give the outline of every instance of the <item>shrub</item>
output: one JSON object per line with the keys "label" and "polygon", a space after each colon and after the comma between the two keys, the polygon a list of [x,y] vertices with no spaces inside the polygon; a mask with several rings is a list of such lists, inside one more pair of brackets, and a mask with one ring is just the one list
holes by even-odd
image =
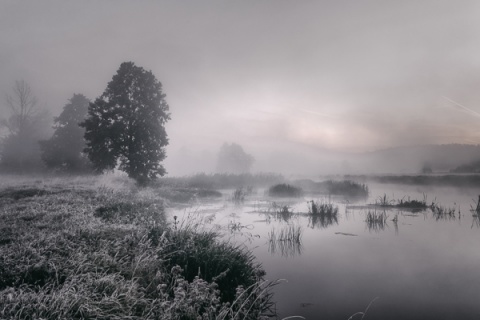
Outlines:
{"label": "shrub", "polygon": [[270,187],[268,192],[269,196],[276,197],[301,197],[303,193],[302,189],[291,185],[282,183],[283,184],[278,184]]}

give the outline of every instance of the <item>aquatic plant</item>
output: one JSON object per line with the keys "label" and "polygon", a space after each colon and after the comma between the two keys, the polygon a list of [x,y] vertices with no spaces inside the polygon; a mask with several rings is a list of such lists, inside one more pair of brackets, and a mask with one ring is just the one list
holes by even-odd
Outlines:
{"label": "aquatic plant", "polygon": [[301,197],[303,193],[302,189],[291,185],[289,184],[281,183],[283,184],[278,184],[270,187],[268,191],[269,196],[274,197],[289,197],[293,198],[297,197]]}
{"label": "aquatic plant", "polygon": [[456,210],[456,208],[449,208],[436,204],[431,204],[430,208],[433,214],[433,216],[437,221],[440,220],[453,220],[457,217],[455,216]]}
{"label": "aquatic plant", "polygon": [[428,208],[427,201],[427,195],[423,193],[423,200],[418,200],[409,198],[406,200],[403,198],[399,200],[395,206],[399,208],[405,209],[409,209],[414,211],[418,211],[425,210]]}
{"label": "aquatic plant", "polygon": [[286,205],[280,205],[273,201],[272,206],[276,220],[282,220],[285,222],[287,222],[293,217],[294,213],[292,212],[290,207]]}
{"label": "aquatic plant", "polygon": [[246,193],[246,192],[243,187],[241,187],[236,189],[235,189],[232,195],[232,201],[237,204],[240,204],[244,202],[245,201]]}
{"label": "aquatic plant", "polygon": [[338,206],[334,206],[333,204],[325,202],[320,202],[311,200],[307,202],[308,208],[309,220],[309,224],[312,228],[320,226],[324,228],[329,226],[333,224],[338,224]]}
{"label": "aquatic plant", "polygon": [[[366,220],[365,220],[367,228],[371,231],[378,232],[385,229],[387,218],[385,211],[380,212],[374,211],[368,211],[366,216]],[[394,218],[398,219],[398,216]]]}
{"label": "aquatic plant", "polygon": [[410,198],[405,199],[405,197],[399,200],[395,200],[391,199],[385,194],[377,198],[374,205],[378,207],[389,208],[396,208],[408,210],[415,212],[416,211],[420,211],[425,210],[429,207],[426,202],[427,197],[424,193],[423,200],[410,199]]}
{"label": "aquatic plant", "polygon": [[380,196],[376,199],[375,204],[377,206],[386,207],[393,206],[395,202],[394,200],[388,198],[386,194],[382,195],[384,196]]}
{"label": "aquatic plant", "polygon": [[363,320],[372,304],[378,299],[379,299],[379,297],[375,297],[374,299],[370,301],[366,308],[363,312],[357,312],[349,317],[348,320],[352,320],[357,316],[361,316],[360,320]]}
{"label": "aquatic plant", "polygon": [[473,211],[474,215],[480,215],[480,196],[479,194],[478,200],[475,207],[471,206],[471,211],[472,213]]}
{"label": "aquatic plant", "polygon": [[300,226],[288,225],[283,227],[278,231],[274,228],[268,233],[269,251],[273,254],[279,251],[282,256],[296,256],[301,254],[302,248],[302,229]]}

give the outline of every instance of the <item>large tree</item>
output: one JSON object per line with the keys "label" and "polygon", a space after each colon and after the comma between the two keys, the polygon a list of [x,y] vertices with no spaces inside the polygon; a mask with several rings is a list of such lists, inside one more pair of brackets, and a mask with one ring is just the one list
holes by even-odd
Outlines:
{"label": "large tree", "polygon": [[233,173],[237,174],[249,172],[254,161],[254,157],[246,153],[242,147],[238,144],[234,143],[230,144],[224,143],[220,149],[218,156],[217,165],[217,172],[226,173]]}
{"label": "large tree", "polygon": [[80,122],[84,121],[87,115],[89,101],[83,94],[74,94],[69,103],[65,105],[62,112],[59,116],[54,118],[54,135],[48,140],[40,141],[40,145],[42,150],[42,158],[47,168],[67,172],[84,172],[89,170],[90,164],[82,150],[86,147],[84,139],[85,129],[79,126]]}
{"label": "large tree", "polygon": [[86,129],[85,136],[87,146],[85,150],[95,169],[99,172],[113,169],[117,167],[141,184],[145,183],[159,175],[165,175],[165,169],[160,162],[166,157],[164,147],[169,143],[164,125],[170,118],[169,107],[162,92],[162,85],[155,77],[152,72],[137,66],[132,62],[123,62],[102,95],[89,105],[87,118],[81,125]]}
{"label": "large tree", "polygon": [[48,126],[48,113],[42,108],[38,106],[37,100],[33,94],[29,85],[24,81],[16,81],[12,94],[6,96],[6,104],[7,110],[3,113],[9,117],[0,119],[0,127],[6,133],[1,137],[0,164],[0,168],[5,171],[14,172],[24,172],[41,169],[42,163],[40,157],[40,150],[38,142],[46,134]]}

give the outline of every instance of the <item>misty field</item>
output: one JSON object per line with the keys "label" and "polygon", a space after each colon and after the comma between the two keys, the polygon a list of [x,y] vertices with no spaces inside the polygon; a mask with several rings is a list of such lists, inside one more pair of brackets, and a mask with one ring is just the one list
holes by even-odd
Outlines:
{"label": "misty field", "polygon": [[55,177],[51,176],[28,177],[3,175],[0,184],[0,318],[11,319],[260,319],[293,317],[315,319],[323,316],[335,319],[360,319],[368,305],[367,316],[371,319],[422,319],[434,316],[438,319],[475,319],[480,312],[475,299],[480,283],[475,276],[480,257],[477,248],[480,226],[477,187],[460,188],[457,184],[460,178],[440,179],[454,181],[449,187],[406,183],[378,183],[378,178],[352,177],[348,179],[290,180],[275,174],[213,175],[201,174],[182,178],[161,178],[146,187],[138,187],[135,182],[121,175]]}

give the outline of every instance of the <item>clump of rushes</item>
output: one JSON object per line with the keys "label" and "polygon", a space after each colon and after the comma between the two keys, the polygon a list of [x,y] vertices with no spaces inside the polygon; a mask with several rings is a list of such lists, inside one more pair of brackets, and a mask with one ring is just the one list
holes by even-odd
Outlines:
{"label": "clump of rushes", "polygon": [[365,222],[369,231],[373,231],[378,232],[385,229],[386,225],[387,217],[385,211],[380,212],[374,211],[368,211],[367,214]]}
{"label": "clump of rushes", "polygon": [[281,255],[286,257],[300,255],[302,250],[302,228],[299,226],[289,225],[282,228],[278,231],[274,228],[270,231],[268,235],[269,245],[269,251],[273,254],[279,252]]}
{"label": "clump of rushes", "polygon": [[388,198],[386,194],[385,194],[382,196],[378,197],[375,203],[376,206],[385,207],[389,207],[394,205],[395,201],[391,199]]}
{"label": "clump of rushes", "polygon": [[329,226],[333,224],[338,224],[338,206],[334,206],[332,203],[313,201],[307,201],[308,207],[308,213],[310,217],[309,223],[312,228],[316,227],[320,227],[324,228]]}
{"label": "clump of rushes", "polygon": [[270,187],[268,192],[269,196],[274,197],[289,197],[293,198],[297,197],[301,197],[303,193],[302,189],[291,185],[282,183],[283,184],[278,184]]}
{"label": "clump of rushes", "polygon": [[94,189],[63,186],[63,193],[49,193],[35,192],[34,197],[20,197],[16,200],[2,201],[0,236],[0,319],[192,319],[257,319],[266,313],[271,305],[269,284],[263,281],[264,271],[254,260],[251,252],[243,247],[220,241],[216,233],[204,232],[175,223],[171,228],[166,225],[162,199],[155,198],[155,193],[143,194],[139,191],[116,191],[106,188]]}
{"label": "clump of rushes", "polygon": [[236,189],[235,189],[232,196],[232,201],[237,204],[240,204],[244,202],[245,200],[246,194],[247,194],[243,187],[241,187]]}
{"label": "clump of rushes", "polygon": [[284,205],[278,204],[274,202],[273,201],[272,206],[276,220],[282,220],[286,222],[287,222],[292,218],[294,214],[290,207],[288,205]]}
{"label": "clump of rushes", "polygon": [[437,221],[440,220],[454,220],[456,217],[455,212],[456,214],[456,209],[454,208],[449,208],[433,203],[430,207],[434,217]]}
{"label": "clump of rushes", "polygon": [[[396,201],[388,198],[386,194],[382,196],[377,198],[376,203],[375,201],[375,206],[384,207],[392,207],[410,210],[411,211],[420,211],[425,210],[429,207],[427,204],[427,197],[424,193],[423,200],[409,199],[411,198],[405,199],[405,197],[401,199]],[[434,203],[431,204],[434,205]]]}

